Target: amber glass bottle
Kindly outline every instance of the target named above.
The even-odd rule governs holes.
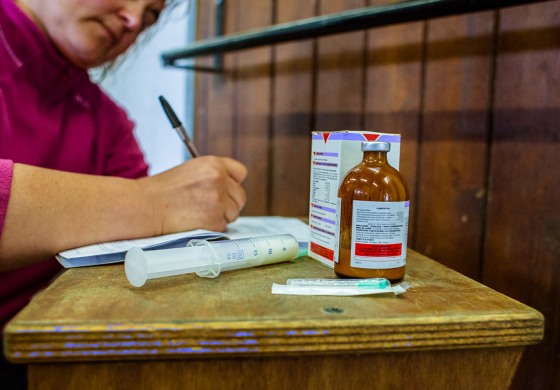
[[[361,278],[383,277],[395,282],[402,280],[405,274],[409,206],[410,200],[408,188],[402,175],[387,162],[387,154],[390,149],[390,142],[363,142],[360,149],[364,152],[363,161],[348,172],[341,183],[338,193],[339,201],[339,224],[338,251],[334,266],[335,273],[340,277]]]

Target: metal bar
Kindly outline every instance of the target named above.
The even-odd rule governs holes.
[[[448,16],[489,10],[518,5],[542,2],[551,0],[413,0],[386,5],[366,7],[329,15],[325,15],[248,31],[243,33],[238,33],[212,39],[207,39],[181,49],[164,52],[162,58],[164,65],[176,66],[177,61],[189,58],[240,50],[261,46],[334,34],[400,23],[423,20],[431,18]]]
[[[225,15],[224,11],[225,7],[225,0],[215,0],[215,37],[224,37],[224,32]],[[214,56],[214,71],[221,71],[223,66],[223,59],[221,53],[219,53]]]

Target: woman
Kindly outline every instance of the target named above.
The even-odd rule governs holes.
[[[243,164],[228,158],[200,157],[158,175],[146,177],[147,167],[133,135],[133,124],[122,109],[113,102],[89,79],[87,70],[113,61],[131,47],[141,33],[155,23],[166,5],[164,0],[0,0],[0,328],[27,303],[31,296],[46,285],[61,268],[51,256],[62,250],[97,242],[162,234],[198,228],[221,230],[238,217],[246,198],[241,184],[247,173]]]

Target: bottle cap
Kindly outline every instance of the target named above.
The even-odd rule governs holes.
[[[361,150],[364,151],[376,151],[389,152],[390,150],[390,143],[388,142],[362,142],[361,145]]]

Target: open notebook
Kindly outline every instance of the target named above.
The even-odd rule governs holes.
[[[208,240],[221,238],[234,239],[280,234],[291,234],[298,240],[300,248],[307,248],[309,237],[308,225],[296,218],[280,217],[240,217],[234,222],[229,224],[226,232],[215,232],[201,229],[153,237],[101,243],[63,251],[56,255],[57,260],[66,268],[100,265],[113,263],[122,262],[128,250],[134,247],[139,247],[145,250],[152,250],[185,247],[191,239]]]

